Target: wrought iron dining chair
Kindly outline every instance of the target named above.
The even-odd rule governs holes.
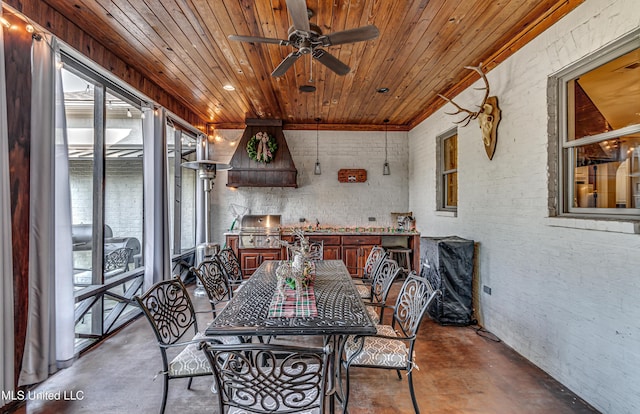
[[[344,411],[346,412],[350,391],[349,375],[351,367],[360,367],[386,369],[392,369],[397,371],[399,379],[401,379],[400,370],[407,371],[409,388],[415,413],[420,414],[413,386],[412,372],[416,365],[414,358],[414,347],[419,326],[428,308],[433,302],[440,290],[434,290],[427,279],[417,276],[413,270],[404,282],[398,295],[393,311],[392,325],[376,325],[377,334],[368,336],[350,336],[342,344],[340,368],[344,366],[346,373],[346,386],[344,394]]]
[[[200,281],[208,297],[212,310],[213,316],[216,317],[216,306],[220,303],[230,300],[233,294],[229,281],[218,260],[213,259],[203,261],[196,267],[191,267],[190,270]]]
[[[380,265],[373,276],[370,291],[370,302],[365,304],[368,313],[374,323],[378,324],[383,320],[387,297],[393,283],[403,270],[395,260],[388,258],[384,258]]]
[[[323,260],[324,256],[324,242],[325,241],[322,240],[318,241],[311,241],[309,244],[309,252],[307,256],[308,260]]]
[[[289,345],[260,344],[224,345],[202,341],[201,346],[212,367],[216,383],[218,402],[218,412],[223,413],[228,408],[227,414],[244,413],[248,412],[261,414],[274,413],[323,413],[327,386],[329,358],[332,354],[330,345],[322,347],[308,347]]]
[[[378,268],[380,266],[384,259],[388,257],[388,254],[384,248],[380,246],[374,246],[368,256],[364,266],[361,270],[363,274],[361,280],[354,280],[355,285],[360,297],[367,300],[371,300],[371,293],[370,286]]]
[[[155,334],[160,349],[162,360],[162,374],[164,378],[164,384],[162,401],[160,413],[164,413],[167,399],[169,381],[178,378],[189,378],[187,387],[189,390],[194,377],[213,375],[212,371],[206,356],[198,350],[198,346],[204,336],[198,329],[196,315],[192,301],[185,286],[178,276],[172,279],[159,282],[155,284],[141,296],[135,296],[135,300],[143,311]],[[207,337],[208,340],[229,343],[241,343],[240,337]]]
[[[371,284],[371,279],[376,269],[382,262],[383,259],[389,255],[385,249],[381,246],[374,246],[369,253],[363,267],[357,267],[349,266],[349,271],[357,270],[358,272],[362,272],[362,279],[359,280],[357,279],[353,281],[358,285],[367,285]],[[364,291],[366,292],[366,288]]]
[[[114,250],[105,255],[104,264],[105,279],[108,277],[125,272],[129,270],[129,262],[131,261],[132,249],[126,247],[122,247]]]
[[[318,241],[310,241],[308,247],[308,251],[305,257],[310,260],[323,260],[324,256],[324,240]],[[294,256],[294,251],[300,248],[300,241],[295,242],[286,244],[286,260],[292,260]]]
[[[104,261],[103,265],[104,273],[104,282],[108,279],[123,273],[129,270],[129,264],[132,254],[132,248],[122,247],[114,250],[108,253],[104,256]],[[76,286],[87,286],[91,284],[92,280],[92,270],[86,270],[75,274],[74,277],[74,282]],[[124,284],[122,288],[126,290]]]
[[[244,279],[240,263],[237,256],[231,248],[227,247],[217,253],[216,257],[226,275],[232,289],[236,289],[243,283]]]

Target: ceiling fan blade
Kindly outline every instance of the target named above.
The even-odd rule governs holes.
[[[375,25],[368,25],[363,27],[332,33],[328,35],[323,40],[323,46],[337,45],[341,44],[359,42],[374,39],[379,36],[379,31]]]
[[[289,40],[284,40],[272,38],[257,37],[251,36],[229,35],[228,38],[235,41],[254,43],[266,43],[284,45],[284,46],[289,45]]]
[[[342,76],[350,72],[350,67],[348,66],[338,59],[324,50],[322,49],[317,49],[313,51],[312,57],[316,59],[321,63],[337,74]]]
[[[309,18],[307,12],[306,0],[286,0],[287,9],[292,20],[294,28],[299,31],[308,32],[310,31]]]
[[[285,74],[285,73],[295,62],[301,55],[301,52],[295,51],[289,54],[274,70],[271,75],[274,77],[279,77]]]

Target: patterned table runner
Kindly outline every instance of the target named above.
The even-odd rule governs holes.
[[[277,293],[275,293],[269,307],[268,317],[314,317],[318,316],[316,305],[316,300],[313,285],[302,289],[300,298],[296,299],[296,290],[288,287],[284,287],[284,298]]]

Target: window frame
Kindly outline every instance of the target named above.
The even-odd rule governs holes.
[[[437,206],[436,210],[438,211],[451,212],[457,214],[457,204],[459,201],[459,194],[456,194],[456,206],[450,206],[446,205],[447,195],[447,190],[446,179],[448,175],[454,174],[458,175],[458,131],[456,127],[455,127],[437,136],[436,141],[437,163],[437,192],[436,196]],[[454,137],[456,140],[456,168],[451,170],[444,170],[445,162],[445,141]],[[457,178],[455,183],[458,183]]]
[[[92,121],[93,135],[91,146],[93,150],[91,188],[93,193],[91,209],[92,243],[91,275],[92,281],[90,285],[76,289],[74,293],[76,310],[75,321],[75,351],[81,353],[141,314],[141,310],[129,303],[131,295],[141,292],[145,268],[141,265],[133,268],[106,281],[104,277],[105,225],[106,176],[107,150],[105,141],[107,128],[107,95],[110,94],[135,108],[142,110],[144,100],[140,96],[111,80],[94,68],[93,63],[77,58],[72,50],[63,49],[60,54],[64,69],[93,85],[93,117]],[[144,220],[144,211],[142,211],[142,234],[139,242],[143,250],[145,245]],[[87,332],[83,327],[85,317],[90,320]],[[112,308],[106,306],[106,301],[112,301]],[[143,157],[147,156],[143,143]]]
[[[640,220],[640,208],[617,208],[573,207],[572,203],[574,192],[572,184],[575,174],[573,167],[575,163],[574,149],[579,147],[630,134],[640,132],[640,124],[633,125],[594,135],[570,140],[568,123],[570,115],[568,93],[568,86],[570,82],[591,71],[640,47],[640,29],[634,31],[610,43],[583,57],[560,71],[550,76],[548,80],[548,91],[549,99],[548,104],[550,124],[549,145],[549,169],[555,176],[550,176],[549,187],[549,217],[557,216],[596,219]]]

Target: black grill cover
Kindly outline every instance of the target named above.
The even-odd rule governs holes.
[[[442,295],[436,297],[435,303],[429,308],[428,314],[440,324],[445,325],[467,326],[475,323],[472,318],[473,311],[472,304],[472,284],[474,245],[474,241],[454,236],[447,237],[421,237],[420,247],[421,257],[421,276],[426,277],[435,289],[440,289]]]

